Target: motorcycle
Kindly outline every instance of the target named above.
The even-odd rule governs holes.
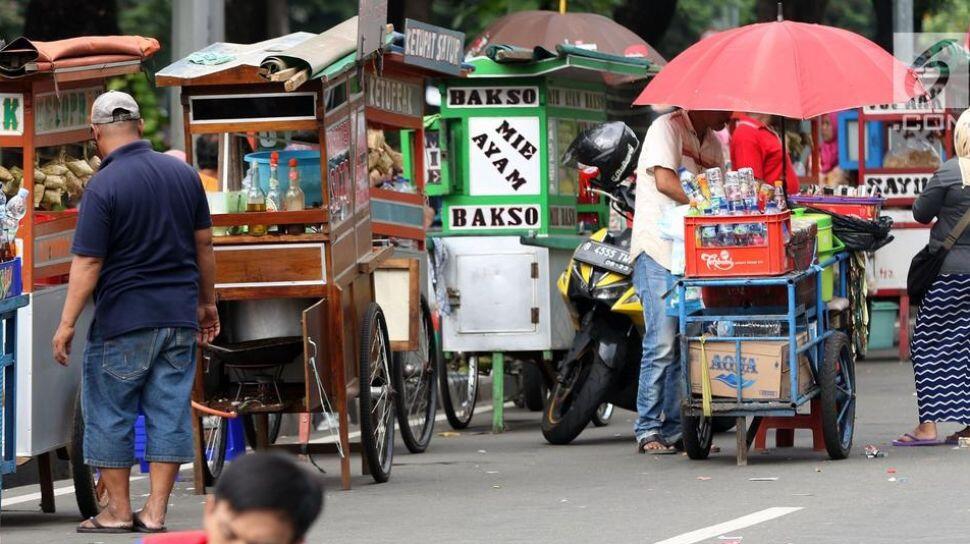
[[[598,411],[605,402],[635,412],[644,326],[643,307],[632,283],[633,258],[630,254],[631,228],[625,226],[618,230],[600,229],[577,247],[567,268],[560,276],[557,283],[558,290],[565,299],[577,331],[572,345],[559,366],[554,384],[545,404],[541,426],[543,437],[552,444],[567,444],[579,436],[591,421],[595,424]],[[564,165],[579,167],[580,191],[590,190],[609,199],[612,208],[627,220],[632,219],[635,199],[632,173],[640,141],[624,123],[614,122],[597,126],[579,135],[563,155]],[[734,424],[733,418],[715,418],[712,427],[715,432],[729,430]]]

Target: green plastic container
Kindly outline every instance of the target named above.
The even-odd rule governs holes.
[[[817,226],[817,251],[819,262],[826,260],[844,249],[844,245],[833,234],[833,224],[832,217],[826,214],[806,213],[805,208],[798,208],[794,210],[795,216],[814,221]],[[822,271],[822,300],[828,303],[833,297],[835,272],[833,264]]]
[[[873,301],[870,319],[870,327],[868,347],[873,350],[893,348],[895,327],[896,320],[899,309],[899,304],[888,301]]]

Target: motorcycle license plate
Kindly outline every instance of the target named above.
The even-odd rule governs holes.
[[[628,251],[592,240],[588,240],[583,242],[574,254],[574,259],[598,267],[623,275],[631,275],[633,271],[633,261]]]

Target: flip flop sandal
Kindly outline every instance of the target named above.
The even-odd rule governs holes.
[[[150,534],[161,533],[167,532],[166,526],[162,526],[154,528],[148,526],[142,521],[136,512],[133,516],[133,528],[134,532]]]
[[[80,525],[76,528],[76,533],[89,534],[124,534],[133,532],[133,525],[129,525],[109,527],[101,524],[94,516],[88,519],[94,527],[84,527]]]
[[[928,440],[924,439],[920,439],[906,432],[901,438],[909,439],[907,440],[902,440],[898,439],[893,441],[892,445],[896,447],[912,447],[935,446],[943,444],[944,443],[936,439]]]

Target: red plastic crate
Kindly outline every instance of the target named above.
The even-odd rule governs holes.
[[[795,264],[786,249],[786,240],[791,233],[790,212],[786,211],[778,214],[767,215],[697,216],[685,218],[685,249],[686,265],[685,276],[690,277],[767,276],[782,275],[792,270]],[[743,224],[764,224],[766,235],[763,243],[758,245],[701,247],[701,230],[706,226],[717,226],[723,224]]]
[[[796,206],[808,206],[837,214],[849,216],[871,221],[878,219],[884,199],[877,197],[849,197],[827,196],[809,196],[795,195],[790,199]]]

